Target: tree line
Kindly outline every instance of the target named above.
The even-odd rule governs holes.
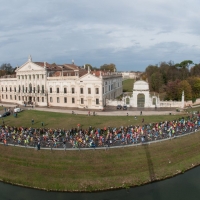
[[[0,67],[0,76],[9,75],[10,75],[15,73],[15,69],[17,68],[13,68],[10,64],[11,63],[3,63]]]
[[[96,67],[93,67],[93,66],[89,64],[85,64],[85,65],[81,67],[84,67],[87,71],[89,66],[90,70],[97,70],[106,71],[113,72],[117,71],[116,65],[112,63],[109,64],[104,64],[99,67],[100,68]]]
[[[181,95],[183,90],[185,93],[185,100],[191,100],[195,101],[196,99],[200,97],[200,63],[198,64],[194,64],[193,61],[189,60],[185,60],[180,63],[178,63],[174,64],[173,61],[166,62],[162,62],[158,65],[150,65],[146,68],[144,73],[142,73],[141,78],[144,80],[148,81],[150,90],[151,92],[164,93],[165,93],[165,100],[181,100],[182,95]]]

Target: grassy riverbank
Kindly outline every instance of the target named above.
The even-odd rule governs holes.
[[[32,187],[49,190],[70,191],[91,191],[118,188],[124,188],[143,184],[151,181],[163,179],[184,171],[196,165],[200,164],[200,155],[199,151],[200,147],[200,133],[196,133],[185,137],[174,139],[173,140],[149,145],[116,149],[102,150],[76,151],[54,151],[43,150],[37,151],[33,149],[20,148],[0,145],[0,160],[1,164],[0,171],[0,179],[6,182]]]
[[[22,148],[0,145],[0,179],[6,182],[37,188],[49,190],[70,191],[92,191],[119,188],[124,188],[143,184],[151,181],[163,179],[184,171],[200,163],[200,156],[199,152],[200,142],[200,133],[196,133],[189,136],[155,144],[116,149],[102,150],[76,151],[57,151],[43,150],[37,151],[33,149]],[[133,116],[96,116],[76,115],[28,110],[18,114],[17,118],[10,116],[3,119],[6,124],[14,126],[23,126],[30,127],[32,117],[35,121],[33,127],[41,127],[41,122],[44,122],[45,127],[56,128],[64,128],[68,129],[76,126],[80,123],[82,128],[88,128],[89,126],[101,128],[105,126],[115,127],[141,124],[142,118],[148,123],[177,119],[184,114],[174,116],[170,115],[158,116],[138,116],[136,121]]]

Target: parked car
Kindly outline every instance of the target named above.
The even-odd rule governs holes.
[[[20,108],[15,108],[14,111],[15,113],[20,112],[23,110]]]
[[[125,104],[123,107],[123,110],[127,110],[127,106]]]
[[[121,105],[117,105],[117,109],[122,109],[122,106]]]
[[[0,114],[0,117],[5,117],[10,115],[11,113],[8,111],[2,114]]]

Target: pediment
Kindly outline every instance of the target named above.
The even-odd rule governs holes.
[[[26,72],[30,71],[34,71],[32,70],[37,71],[46,70],[44,68],[32,62],[28,62],[26,63],[16,70],[16,72],[23,72],[28,71]]]
[[[101,79],[91,74],[87,74],[85,75],[81,77],[80,76],[80,81],[98,81]]]

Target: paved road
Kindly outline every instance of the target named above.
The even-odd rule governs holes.
[[[21,109],[28,110],[26,109],[44,111],[53,112],[68,113],[72,113],[73,110],[75,114],[77,114],[88,115],[88,111],[90,111],[91,116],[93,113],[93,111],[98,115],[105,116],[105,115],[110,116],[127,116],[127,112],[129,116],[137,116],[141,114],[141,110],[142,111],[142,115],[146,116],[149,115],[169,115],[170,112],[172,115],[179,114],[176,112],[176,108],[157,108],[156,110],[151,108],[141,108],[143,109],[135,108],[128,108],[128,110],[116,110],[116,107],[105,107],[107,108],[103,111],[95,110],[86,110],[64,108],[50,107],[51,108],[43,107],[37,107],[33,108],[31,107],[27,107],[19,106],[23,108]],[[16,104],[10,104],[2,103],[1,105],[8,108],[12,108],[16,106]]]

